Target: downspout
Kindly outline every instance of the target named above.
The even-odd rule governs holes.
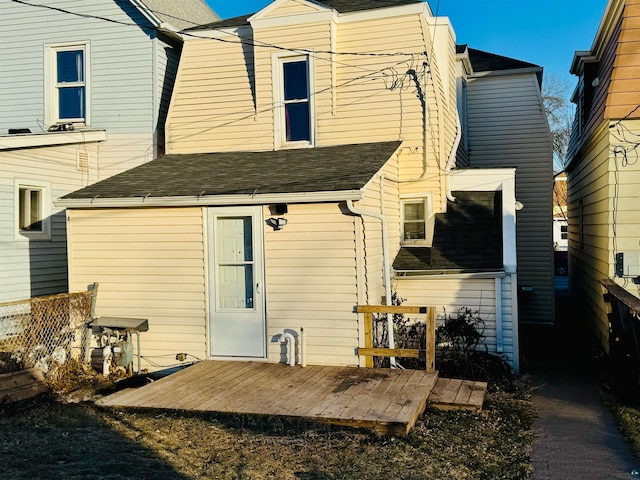
[[[451,190],[451,171],[455,162],[457,155],[457,151],[461,140],[462,134],[461,122],[458,114],[456,114],[456,125],[457,131],[453,146],[448,159],[445,167],[446,189],[446,197],[450,202],[455,202],[455,197],[452,196]]]
[[[502,296],[502,278],[495,278],[495,293],[496,313],[495,311],[496,319],[496,340],[497,344],[496,349],[497,353],[503,353],[504,348],[503,345],[503,321],[502,317],[503,313]]]
[[[392,294],[391,293],[391,274],[389,256],[387,223],[386,219],[382,213],[379,213],[357,209],[353,204],[353,200],[346,200],[346,205],[348,209],[352,214],[360,216],[367,216],[381,221],[382,235],[383,265],[385,289],[385,304],[389,306],[391,303]],[[394,348],[393,315],[387,315],[388,321],[387,325],[389,342],[389,348]],[[383,205],[383,196],[384,192],[383,185],[385,176],[383,175],[380,180],[381,182],[381,205]],[[395,357],[390,357],[390,364],[392,368],[396,367]]]

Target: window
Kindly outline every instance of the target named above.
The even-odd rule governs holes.
[[[47,74],[46,81],[48,86],[47,117],[47,124],[66,123],[88,124],[89,65],[88,61],[89,53],[89,44],[71,44],[69,45],[61,45],[47,46]]]
[[[561,233],[561,239],[563,240],[567,240],[568,238],[568,226],[566,225],[561,225],[560,229]]]
[[[296,56],[292,57],[274,57],[274,76],[276,80],[274,84],[274,98],[277,106],[276,115],[276,145],[280,147],[292,146],[293,147],[309,145],[313,144],[313,134],[311,86],[311,62],[309,56]]]
[[[43,182],[26,181],[15,181],[15,188],[16,192],[15,205],[16,231],[18,238],[42,239],[50,239],[49,205],[49,193],[50,189],[48,184]]]
[[[430,216],[430,203],[428,198],[421,197],[417,198],[406,199],[402,201],[402,238],[404,244],[419,244],[426,245],[430,243],[431,236],[430,227],[431,229]]]

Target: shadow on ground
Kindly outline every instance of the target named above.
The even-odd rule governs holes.
[[[45,396],[11,405],[0,405],[0,457],[2,461],[0,479],[67,479],[74,478],[112,480],[127,479],[187,479],[151,451],[144,448],[141,441],[127,439],[108,427],[109,417],[119,413],[102,411],[90,403],[76,404],[59,403]]]
[[[595,381],[600,380],[604,366],[602,351],[588,327],[581,316],[575,303],[569,296],[566,288],[562,286],[556,289],[555,302],[555,323],[547,325],[520,325],[520,331],[521,365],[522,373],[538,374],[542,373],[565,376],[589,378]]]

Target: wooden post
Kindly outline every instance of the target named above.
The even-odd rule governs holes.
[[[426,323],[426,371],[430,373],[435,372],[435,307],[429,307],[428,309]]]
[[[373,348],[373,336],[372,313],[368,312],[364,314],[364,340],[365,348]],[[365,356],[365,367],[373,367],[373,356]]]

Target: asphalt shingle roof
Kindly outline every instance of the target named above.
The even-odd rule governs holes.
[[[432,271],[451,270],[467,272],[496,271],[503,268],[502,249],[502,192],[479,192],[461,191],[453,192],[456,202],[449,202],[447,214],[436,214],[432,247],[403,247],[393,262],[393,268],[398,271]]]
[[[360,190],[377,173],[398,148],[401,141],[258,152],[224,152],[216,153],[167,155],[62,197],[66,199],[107,198],[170,197],[214,195],[270,194]]]
[[[340,13],[345,13],[406,5],[410,4],[423,3],[423,0],[316,0],[316,3],[322,4],[334,9]],[[248,19],[253,13],[227,19],[193,28],[193,30],[216,28],[236,27],[248,25]]]
[[[471,48],[468,48],[469,58],[474,72],[489,71],[495,71],[528,68],[540,68],[539,66],[532,63],[527,62],[483,51]]]
[[[211,23],[219,20],[219,16],[206,4],[204,0],[142,0],[142,3],[162,21],[172,25],[179,30],[188,28],[206,23]]]

